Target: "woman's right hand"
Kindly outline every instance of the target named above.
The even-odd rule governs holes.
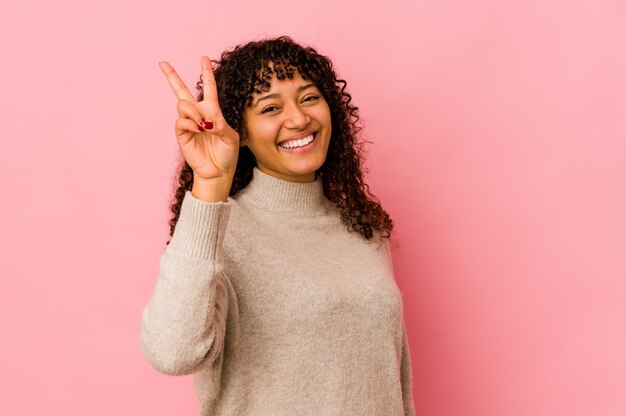
[[[197,102],[194,98],[174,69],[169,63],[162,61],[159,65],[178,99],[177,109],[179,117],[176,121],[175,132],[181,152],[186,161],[193,170],[195,180],[211,183],[232,183],[238,158],[240,140],[239,135],[224,119],[218,100],[217,88],[211,64],[208,56],[201,57],[203,89],[203,101]],[[203,124],[203,121],[212,122],[214,126]]]

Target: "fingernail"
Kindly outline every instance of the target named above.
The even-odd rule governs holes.
[[[213,128],[213,122],[207,121],[203,119],[202,122],[205,129],[209,130]]]
[[[197,124],[197,128],[202,132],[206,131],[205,130],[200,124]]]

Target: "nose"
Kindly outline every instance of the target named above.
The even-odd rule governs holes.
[[[300,107],[296,104],[292,104],[287,108],[285,112],[286,114],[285,127],[292,129],[304,129],[310,122],[310,116]]]

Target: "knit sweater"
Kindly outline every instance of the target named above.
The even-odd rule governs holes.
[[[403,314],[402,296],[395,282],[388,241],[375,232],[375,238],[366,240],[361,233],[349,231],[341,219],[340,210],[324,196],[321,178],[305,183],[287,181],[267,174],[254,167],[252,181],[235,196],[219,202],[203,202],[186,193],[172,238],[160,258],[160,273],[151,297],[142,314],[140,336],[143,354],[157,371],[172,375],[193,374],[202,416],[241,415],[270,416],[319,415],[414,415],[410,354]]]

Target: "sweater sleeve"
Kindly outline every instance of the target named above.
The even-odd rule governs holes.
[[[209,203],[196,199],[187,191],[182,204],[180,214],[172,238],[160,258],[160,273],[151,297],[142,314],[140,336],[142,351],[152,366],[160,372],[172,375],[193,374],[203,366],[212,364],[223,350],[228,304],[228,283],[223,273],[223,242],[232,206],[229,202],[222,201]]]
[[[414,403],[412,395],[412,369],[409,344],[405,324],[403,320],[403,342],[401,362],[401,377],[404,411],[405,416],[414,416],[415,412]]]

